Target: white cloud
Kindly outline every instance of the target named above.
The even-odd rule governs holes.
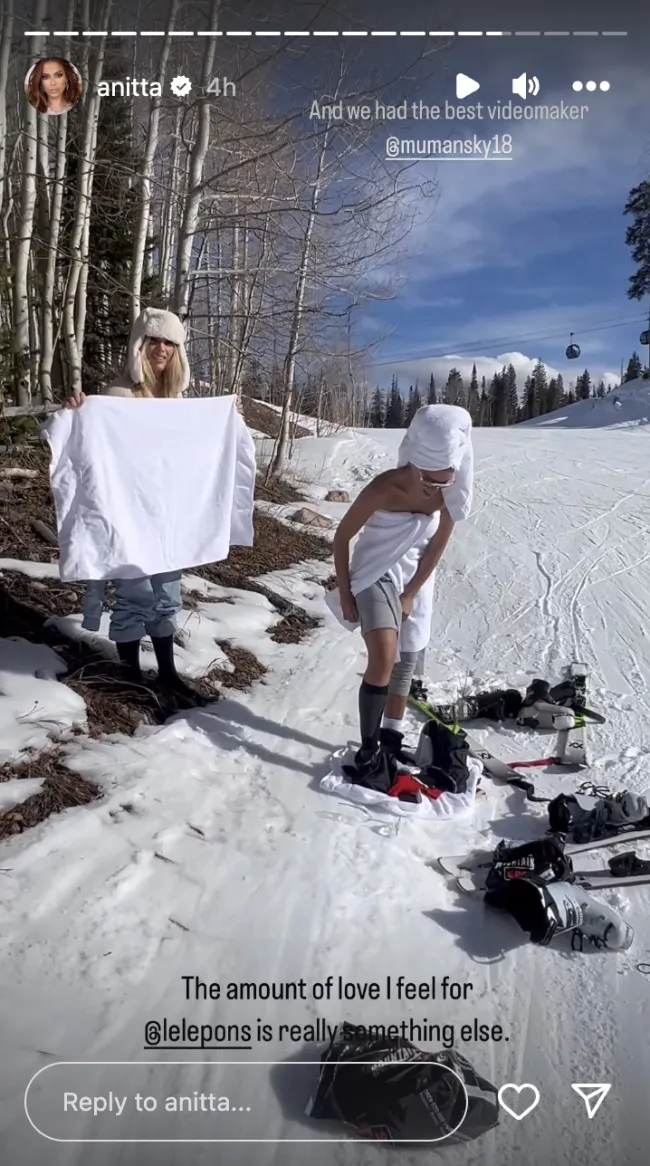
[[[395,362],[390,368],[390,372],[383,368],[370,376],[371,382],[374,378],[381,387],[388,387],[393,374],[397,376],[401,389],[407,388],[417,380],[421,390],[427,387],[432,372],[438,389],[444,384],[451,369],[456,368],[468,383],[475,363],[479,382],[484,375],[488,381],[506,365],[512,363],[517,373],[519,388],[523,388],[526,377],[531,374],[537,360],[520,352],[507,352],[496,356],[466,356],[455,354],[411,361]],[[570,366],[564,363],[555,367],[544,362],[549,378],[561,373],[567,386],[585,369],[584,361],[579,361]],[[589,366],[592,379],[596,381],[602,379],[607,383],[616,384],[620,379],[620,374],[604,368]]]

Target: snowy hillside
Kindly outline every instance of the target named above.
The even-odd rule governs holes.
[[[33,1075],[62,1060],[99,1062],[79,1069],[43,1071],[30,1092],[32,1118],[50,1137],[67,1137],[60,1092],[171,1094],[203,1090],[236,1097],[250,1112],[220,1118],[210,1137],[302,1140],[345,1137],[342,1128],[324,1128],[304,1117],[324,1039],[307,1044],[299,1027],[316,1022],[440,1024],[440,1039],[415,1043],[438,1050],[454,1025],[458,1050],[492,1083],[535,1083],[542,1101],[521,1126],[503,1113],[499,1127],[476,1142],[440,1153],[449,1166],[520,1166],[549,1166],[549,1128],[554,1166],[639,1166],[645,1160],[650,986],[636,965],[650,959],[650,888],[601,892],[635,928],[635,945],[628,954],[562,952],[530,946],[515,924],[455,891],[430,864],[435,857],[544,833],[544,807],[487,780],[471,819],[448,823],[370,813],[321,790],[332,752],[355,737],[357,692],[363,661],[361,638],[328,621],[300,645],[271,641],[276,616],[263,597],[206,586],[188,626],[181,666],[196,675],[230,627],[270,670],[253,690],[137,733],[89,738],[73,731],[85,716],[51,649],[0,639],[0,722],[7,751],[41,746],[52,721],[63,731],[68,765],[101,787],[103,799],[51,817],[34,829],[0,843],[0,1029],[3,1035],[0,1132],[5,1166],[138,1166],[150,1157],[138,1144],[143,1121],[134,1110],[77,1118],[77,1139],[133,1140],[123,1146],[47,1141],[26,1126],[22,1096]],[[640,792],[650,787],[650,637],[647,614],[650,573],[650,429],[628,427],[650,415],[650,384],[621,388],[621,417],[609,400],[581,405],[527,427],[476,432],[477,490],[473,517],[456,532],[440,572],[428,670],[434,696],[448,699],[467,686],[524,685],[535,675],[558,681],[571,659],[585,660],[592,671],[591,706],[607,712],[607,726],[589,728],[592,768],[586,775],[529,770],[541,793],[572,792],[583,779]],[[337,521],[346,505],[321,501],[333,487],[355,494],[372,476],[394,464],[400,431],[342,432],[328,438],[305,438],[296,443],[297,470],[320,510]],[[229,1001],[185,986],[194,975],[205,984],[344,981],[385,983],[387,975],[429,985],[433,976],[471,985],[464,1000]],[[276,1143],[249,1145],[157,1145],[158,1165],[299,1166],[306,1147]],[[324,616],[326,564],[309,564],[262,579],[313,614]],[[554,749],[553,739],[524,730],[493,729],[482,738],[505,761],[545,757]],[[252,1026],[252,1036],[207,1031],[202,1055],[190,1036],[166,1035],[146,1048],[146,1023]],[[575,1081],[615,1082],[592,1124],[570,1084]],[[377,1146],[328,1147],[336,1162],[377,1166]],[[459,1028],[474,1021],[502,1027],[503,1039],[459,1041]],[[399,1163],[418,1166],[423,1155],[400,1148]],[[184,1114],[181,1138],[191,1139],[192,1115]],[[181,1060],[229,1063],[180,1069]],[[274,1027],[269,1040],[261,1040],[257,1022]]]
[[[638,379],[623,384],[614,389],[602,399],[592,399],[578,402],[526,422],[521,423],[519,427],[579,429],[621,428],[648,424],[650,420],[650,380]]]

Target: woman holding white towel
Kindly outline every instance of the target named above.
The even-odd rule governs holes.
[[[382,787],[390,783],[390,775],[402,747],[401,726],[417,661],[429,642],[433,609],[434,574],[457,522],[467,518],[471,508],[473,481],[473,456],[470,413],[458,406],[430,405],[417,411],[399,450],[398,468],[379,475],[362,491],[340,523],[334,538],[334,556],[342,621],[360,627],[369,657],[359,693],[361,744],[353,766],[345,769],[353,780]],[[350,561],[350,543],[358,533],[358,538]]]
[[[160,683],[170,689],[179,707],[190,707],[208,702],[181,679],[177,672],[174,657],[174,637],[177,616],[182,607],[180,570],[165,574],[114,581],[116,596],[110,622],[109,635],[115,644],[126,675],[136,684],[143,681],[140,665],[140,645],[145,634],[150,636],[158,665]],[[104,394],[117,397],[161,399],[183,397],[190,383],[190,373],[185,346],[185,330],[179,318],[171,312],[147,307],[134,323],[129,341],[127,367],[122,377],[107,387]],[[83,626],[88,630],[99,629],[105,586],[101,581],[86,584]],[[78,408],[87,399],[82,392],[66,401],[67,408]]]

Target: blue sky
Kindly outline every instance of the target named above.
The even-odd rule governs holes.
[[[439,185],[438,201],[430,220],[416,227],[408,242],[410,253],[399,262],[396,298],[366,310],[361,327],[366,338],[389,335],[374,352],[370,378],[387,386],[394,370],[405,388],[418,376],[421,384],[432,373],[441,381],[453,364],[468,373],[475,359],[479,373],[492,374],[508,357],[525,375],[538,357],[571,380],[587,366],[596,377],[618,378],[621,361],[636,348],[649,305],[627,300],[627,283],[633,267],[625,241],[624,205],[630,189],[650,172],[650,69],[647,62],[647,45],[634,36],[623,39],[455,40],[428,81],[403,86],[404,96],[434,104],[455,99],[455,74],[461,70],[480,82],[481,90],[463,103],[513,100],[510,80],[524,71],[540,77],[539,103],[587,103],[590,112],[578,122],[402,122],[404,136],[465,136],[471,131],[486,137],[497,131],[513,133],[515,162],[420,164]],[[609,80],[610,92],[574,94],[572,81]],[[572,331],[583,352],[578,362],[568,363],[563,354]]]

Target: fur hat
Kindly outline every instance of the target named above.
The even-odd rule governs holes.
[[[134,384],[142,384],[143,374],[141,358],[141,351],[146,338],[167,340],[177,346],[181,362],[183,375],[181,391],[186,392],[190,382],[190,371],[185,346],[185,330],[179,318],[171,312],[155,308],[146,308],[136,320],[131,331],[128,354],[128,373]]]

